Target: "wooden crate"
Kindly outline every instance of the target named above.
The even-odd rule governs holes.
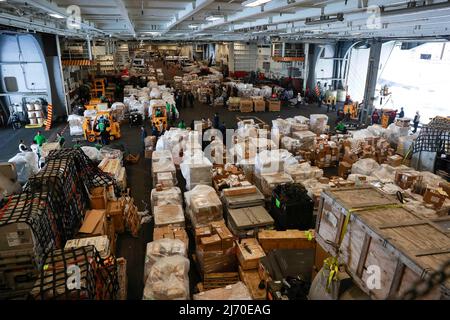
[[[271,100],[267,100],[267,109],[271,112],[280,112],[281,110],[281,102],[279,100],[269,99]]]
[[[362,290],[375,299],[384,299],[392,297],[400,297],[420,279],[439,269],[446,261],[450,260],[450,238],[447,226],[450,221],[449,217],[431,220],[425,219],[401,207],[395,198],[385,195],[373,188],[364,187],[332,190],[325,191],[322,196],[316,229],[316,240],[327,252],[335,256],[339,250],[339,259],[346,265],[347,271]],[[449,297],[450,279],[442,285],[434,289],[427,295],[419,299],[437,299]],[[372,266],[380,267],[380,288],[369,288],[367,284],[370,276],[368,269]]]
[[[241,99],[240,104],[240,112],[247,113],[253,112],[253,101],[250,99]]]
[[[240,265],[243,270],[257,269],[259,264],[259,259],[265,256],[264,250],[261,247],[256,239],[252,238],[244,239],[237,243],[237,254],[238,260]]]
[[[108,201],[106,212],[107,215],[110,216],[113,222],[114,228],[116,233],[123,233],[125,230],[124,220],[123,209],[122,205],[120,201]]]
[[[267,292],[266,289],[260,289],[259,286],[262,280],[261,279],[259,275],[259,273],[257,269],[249,270],[243,270],[240,266],[239,269],[239,275],[242,282],[244,282],[250,292],[251,295],[254,300],[266,300],[267,296]]]
[[[254,111],[257,112],[265,112],[266,110],[266,104],[264,100],[254,100]]]
[[[225,287],[229,285],[233,284],[239,281],[239,274],[236,272],[226,272],[224,273],[218,273],[204,274],[203,279],[203,284],[202,282],[203,288],[204,290],[208,290]]]
[[[291,230],[282,231],[270,230],[263,230],[258,233],[258,239],[261,246],[266,253],[272,250],[277,249],[302,249],[315,248],[314,230],[309,231]]]

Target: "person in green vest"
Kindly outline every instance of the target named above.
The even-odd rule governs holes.
[[[39,130],[34,138],[34,140],[39,147],[43,147],[41,146],[47,141],[45,137],[42,135],[40,131]]]
[[[177,112],[175,105],[172,105],[171,108],[171,113],[170,111],[171,117],[172,124],[175,124],[176,120]]]
[[[168,102],[166,102],[166,114],[169,115],[171,111],[171,104]]]
[[[184,120],[180,120],[179,125],[178,123],[178,128],[182,129],[186,129],[186,126]]]
[[[161,109],[159,108],[158,107],[155,113],[155,115],[158,119],[158,117],[162,117],[163,114],[162,113]]]
[[[106,124],[103,118],[103,121],[99,121],[98,125],[97,126],[98,130],[100,133],[101,141],[102,145],[107,145],[108,143],[108,137],[106,129]]]
[[[59,133],[58,131],[57,136],[57,141],[62,149],[62,147],[63,147],[65,143],[65,139],[62,134],[63,133]]]
[[[347,129],[345,125],[341,122],[336,126],[335,130],[336,128],[336,131],[344,134],[347,132]]]

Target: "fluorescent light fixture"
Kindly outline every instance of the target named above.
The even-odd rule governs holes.
[[[244,2],[243,1],[242,5],[248,7],[253,7],[260,6],[269,2],[273,0],[248,0]]]
[[[207,19],[205,20],[210,21],[215,21],[219,20],[223,18],[223,16],[215,15],[211,15],[205,18]]]
[[[156,35],[160,35],[161,33],[160,32],[152,31],[148,31],[146,32],[142,32],[145,34]]]
[[[49,17],[50,16],[54,18],[61,19],[66,18],[62,15],[57,13],[49,13]]]
[[[188,26],[190,29],[196,29],[200,26],[192,24]]]

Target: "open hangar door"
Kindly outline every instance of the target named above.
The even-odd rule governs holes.
[[[421,115],[421,122],[428,123],[431,118],[450,115],[450,108],[446,102],[450,70],[450,43],[446,41],[420,43],[414,42],[388,41],[383,44],[379,64],[374,106],[377,108],[396,109],[404,108],[405,117],[413,118],[417,110]],[[355,101],[363,101],[367,72],[370,48],[357,44],[351,50],[349,57],[350,61],[347,75],[346,84],[348,92]],[[389,95],[383,96],[381,92],[385,85],[388,89]]]

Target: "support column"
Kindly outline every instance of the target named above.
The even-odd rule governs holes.
[[[375,92],[378,76],[379,65],[382,46],[382,40],[377,39],[370,42],[370,50],[368,68],[365,87],[364,98],[364,108],[361,114],[361,122],[368,123],[368,117],[372,114],[374,106]]]

